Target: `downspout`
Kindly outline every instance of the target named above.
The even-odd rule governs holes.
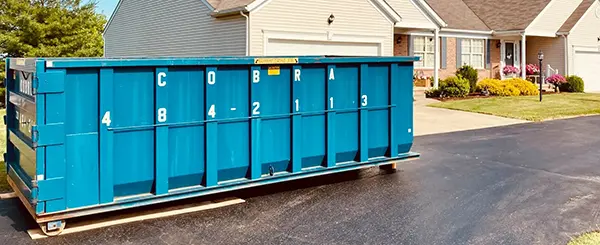
[[[560,35],[563,37],[564,41],[564,66],[564,71],[565,75],[570,75],[569,70],[569,58],[568,60],[569,54],[568,43],[568,39],[566,34],[564,34]]]
[[[246,44],[245,55],[248,56],[249,56],[250,41],[249,38],[249,16],[244,13],[244,11],[240,11],[240,14],[246,18],[246,31],[245,29],[246,35]]]

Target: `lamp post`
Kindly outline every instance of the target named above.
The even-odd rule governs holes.
[[[543,69],[542,62],[544,58],[544,55],[542,51],[540,50],[538,53],[539,66],[540,84],[540,102],[542,102],[542,85],[544,80],[543,75]]]

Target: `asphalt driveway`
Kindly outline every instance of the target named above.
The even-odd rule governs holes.
[[[142,222],[41,240],[36,244],[313,244],[564,244],[577,233],[598,228],[600,221],[600,117],[581,118],[511,126],[420,137],[416,139],[415,149],[423,154],[422,159],[398,166],[402,170],[394,174],[388,174],[372,169],[283,184],[236,193],[239,197],[246,199],[247,203],[194,214]],[[28,216],[16,200],[0,202],[0,244],[33,244],[24,230],[34,225],[19,216]]]

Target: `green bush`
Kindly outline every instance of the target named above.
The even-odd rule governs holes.
[[[584,82],[582,78],[574,75],[573,76],[569,76],[566,78],[567,82],[568,83],[561,84],[559,88],[561,92],[575,92],[580,93],[584,92]]]
[[[521,78],[511,78],[513,79],[509,79],[505,80],[507,83],[513,86],[519,90],[520,94],[520,95],[527,96],[537,95],[539,94],[539,90],[532,82],[525,80]]]
[[[468,95],[470,91],[470,85],[468,80],[460,77],[450,77],[440,82],[439,86],[441,97],[464,97]]]
[[[485,92],[489,93],[489,95],[498,96],[517,96],[521,95],[521,91],[514,85],[506,80],[502,81],[497,79],[485,79],[477,83],[476,91]]]
[[[478,80],[478,74],[477,70],[470,66],[466,65],[458,69],[455,73],[457,77],[461,77],[469,81],[470,88],[470,92],[475,92],[476,85]]]
[[[469,81],[463,78],[456,77],[452,76],[444,80],[440,80],[438,88],[431,89],[425,92],[426,97],[431,98],[456,97],[464,97],[469,94],[470,88]]]
[[[432,89],[425,91],[425,94],[426,98],[437,98],[441,97],[441,90],[438,88],[432,88]]]

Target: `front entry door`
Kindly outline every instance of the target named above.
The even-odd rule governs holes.
[[[509,42],[505,43],[505,55],[504,53],[505,60],[505,64],[511,66],[515,66],[515,56],[514,58],[515,50],[515,44],[513,43],[507,43]]]

